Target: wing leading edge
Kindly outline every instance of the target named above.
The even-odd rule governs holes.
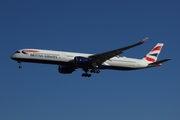
[[[134,47],[138,46],[142,44],[147,40],[149,39],[147,37],[145,38],[141,41],[139,42],[125,47],[117,49],[102,53],[93,55],[91,56],[89,56],[89,58],[92,62],[94,64],[97,66],[100,65],[107,60],[108,60],[113,57],[123,53],[123,51],[127,50]]]

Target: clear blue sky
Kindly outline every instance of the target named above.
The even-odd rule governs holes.
[[[180,47],[179,35],[180,31],[180,1],[176,0],[119,0],[108,1],[106,0],[76,0],[50,0],[0,0],[0,48],[1,52],[0,75],[0,119],[3,120],[93,120],[180,120],[180,67],[179,63],[180,59],[179,55]],[[148,41],[142,45],[124,52],[122,56],[141,58],[158,42],[163,42],[165,45],[159,59],[171,58],[174,59],[164,64],[161,67],[135,71],[109,71],[111,70],[101,71],[100,75],[95,74],[90,78],[81,77],[83,71],[79,70],[69,75],[59,74],[57,70],[58,66],[54,65],[48,65],[27,63],[23,63],[23,68],[19,69],[17,63],[9,58],[17,50],[23,48],[34,48],[60,50],[90,53],[100,53],[137,42],[147,36],[150,37]]]

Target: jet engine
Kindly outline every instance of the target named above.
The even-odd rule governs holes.
[[[79,56],[76,56],[74,59],[74,61],[75,65],[82,66],[88,66],[92,63],[91,62],[88,58]]]
[[[73,68],[74,67],[63,65],[59,65],[58,67],[58,71],[59,73],[68,74],[72,73],[72,72],[76,70]]]

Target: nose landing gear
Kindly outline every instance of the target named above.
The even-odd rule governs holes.
[[[20,61],[18,61],[19,65],[20,70],[22,67],[22,65]]]

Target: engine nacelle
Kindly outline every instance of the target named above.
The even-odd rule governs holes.
[[[76,56],[74,59],[74,61],[75,65],[82,66],[88,66],[92,63],[91,62],[88,58],[79,56]]]
[[[72,73],[72,72],[76,70],[72,67],[64,65],[59,65],[58,67],[58,71],[59,73],[68,74]]]

